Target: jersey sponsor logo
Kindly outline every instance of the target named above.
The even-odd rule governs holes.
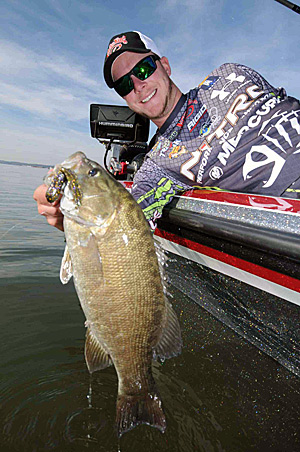
[[[180,144],[179,140],[177,140],[173,142],[166,139],[160,139],[154,146],[151,151],[149,151],[148,155],[150,158],[157,157],[164,157],[168,156],[169,159],[177,158],[178,157],[189,152],[187,148],[183,145]]]
[[[190,153],[191,154],[191,158],[181,165],[180,172],[180,173],[188,179],[192,181],[195,181],[196,176],[195,175],[191,170],[199,163],[201,156],[202,152],[199,148],[197,150]]]
[[[162,213],[158,212],[158,210],[155,210],[151,219],[148,220],[149,222],[150,227],[153,232],[156,229],[157,225],[157,220],[162,217]]]
[[[202,106],[198,112],[195,116],[187,125],[189,132],[193,131],[198,124],[201,119],[207,111],[207,109],[206,105],[202,105]]]
[[[218,76],[211,76],[206,78],[198,85],[200,89],[207,90],[209,90],[217,81],[220,77]]]
[[[185,120],[193,114],[195,109],[195,105],[199,104],[197,99],[191,100],[193,99],[189,99],[188,101],[188,105],[186,110],[182,116],[176,126],[182,128],[184,124]]]
[[[177,158],[180,156],[185,154],[189,152],[185,146],[183,145],[176,145],[174,146],[173,146],[171,151],[168,155],[169,159]]]
[[[172,141],[178,136],[179,132],[178,130],[173,130],[173,131],[168,138],[168,140]]]
[[[210,134],[207,138],[207,142],[210,143],[214,138],[221,139],[226,132],[226,126],[235,126],[239,119],[238,113],[239,113],[249,108],[250,105],[263,94],[263,91],[258,90],[258,85],[251,85],[246,91],[246,93],[242,93],[237,96],[233,101],[219,126],[217,127],[215,131]]]
[[[299,121],[300,115],[300,110],[293,111],[289,112],[285,111],[281,112],[277,112],[268,120],[263,123],[259,132],[265,139],[273,144],[277,148],[285,154],[292,146],[299,147],[300,145],[300,125]],[[287,126],[294,130],[298,134],[298,138],[294,132],[292,138],[286,129]],[[274,136],[273,130],[277,131],[276,132],[276,139]],[[275,124],[273,120],[279,118]],[[293,153],[297,153],[297,151]]]
[[[256,111],[254,115],[249,118],[247,125],[241,127],[237,134],[235,136],[228,140],[227,139],[229,135],[233,128],[231,128],[225,133],[220,142],[222,146],[222,151],[218,152],[217,158],[222,165],[225,167],[230,156],[236,149],[244,133],[253,128],[258,127],[262,120],[263,120],[263,116],[267,115],[279,102],[279,99],[273,98],[267,101]]]
[[[209,158],[212,151],[212,149],[205,140],[201,145],[199,149],[200,149],[203,155],[202,158],[199,168],[197,176],[197,181],[198,183],[202,183],[204,171],[207,165],[208,161]]]
[[[203,166],[200,165],[200,168],[203,168],[203,172],[207,163],[207,159],[211,152],[211,149],[209,145],[204,141],[197,150],[190,153],[191,157],[181,165],[180,169],[180,173],[188,179],[194,182],[196,178],[196,176],[192,171],[199,162],[202,155],[204,151],[204,155],[208,150],[209,154],[205,159]],[[198,181],[198,176],[197,178],[197,183]],[[203,162],[203,157],[202,160]]]
[[[154,188],[137,199],[137,202],[141,207],[146,218],[150,223],[151,229],[155,230],[157,219],[161,217],[164,206],[169,203],[178,191],[182,191],[184,187],[175,183],[171,180],[166,177],[162,177]]]
[[[231,92],[227,90],[233,82],[243,83],[246,77],[242,75],[238,76],[234,72],[224,78],[226,79],[224,80],[228,80],[222,88],[223,89],[219,90],[214,89],[211,94],[211,98],[212,100],[218,97],[220,99],[219,100],[223,101],[230,93]]]
[[[221,178],[223,174],[223,169],[217,166],[213,166],[209,172],[209,177],[213,180],[217,180]]]
[[[121,36],[123,37],[119,37],[115,38],[109,46],[108,49],[107,54],[106,56],[108,57],[113,53],[121,49],[122,45],[124,44],[128,44],[128,42],[125,35]]]
[[[212,107],[210,111],[208,113],[209,116],[207,120],[202,126],[199,133],[199,137],[204,137],[208,135],[214,127],[216,123],[218,123],[221,119],[220,115],[219,117],[218,114],[218,110],[216,107]]]
[[[201,128],[199,133],[199,137],[204,137],[208,135],[210,133],[211,129],[211,122],[207,122],[209,123],[205,123]]]
[[[152,158],[156,156],[161,157],[165,157],[165,156],[173,146],[174,145],[173,142],[172,142],[167,139],[162,138],[156,143],[148,154],[150,158]]]
[[[262,188],[268,188],[272,186],[276,180],[280,173],[285,163],[285,159],[276,153],[276,152],[266,145],[254,145],[251,149],[246,155],[245,161],[242,172],[245,181],[250,179],[253,177],[252,172],[273,163],[273,164],[270,176],[267,180],[264,181]]]

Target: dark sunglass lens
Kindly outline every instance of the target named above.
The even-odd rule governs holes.
[[[133,84],[131,79],[129,75],[125,75],[125,76],[121,78],[119,82],[115,85],[115,89],[118,94],[122,97],[123,97],[130,93],[133,88]]]
[[[141,80],[145,80],[146,79],[153,74],[156,69],[156,65],[152,57],[147,57],[144,59],[134,67],[132,71],[135,76]]]

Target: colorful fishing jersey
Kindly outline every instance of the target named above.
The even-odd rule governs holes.
[[[156,143],[148,153],[144,163],[134,178],[132,194],[141,206],[152,228],[155,228],[156,220],[161,216],[163,207],[170,202],[177,192],[197,187],[213,187],[226,190],[275,196],[296,197],[300,194],[300,105],[298,100],[288,96],[283,88],[274,88],[258,72],[239,64],[224,64],[213,72],[197,87],[182,96],[169,118],[158,131]]]

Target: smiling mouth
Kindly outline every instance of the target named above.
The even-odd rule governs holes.
[[[141,101],[142,103],[146,103],[147,102],[155,95],[157,90],[155,89],[148,97]]]

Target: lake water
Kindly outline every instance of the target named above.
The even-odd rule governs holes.
[[[245,291],[233,290],[224,278],[201,269],[170,254],[168,267],[172,303],[179,317],[184,345],[182,353],[179,357],[154,365],[154,372],[163,401],[167,420],[167,429],[165,435],[147,426],[141,426],[126,434],[118,442],[113,428],[117,390],[117,377],[112,366],[89,377],[83,354],[85,332],[84,319],[72,282],[63,287],[59,279],[59,269],[64,247],[64,235],[48,225],[43,217],[38,216],[32,196],[34,190],[41,182],[46,170],[35,168],[0,164],[0,271],[1,311],[0,450],[7,452],[44,452],[120,451],[245,452],[296,452],[300,450],[299,413],[300,392],[299,377],[299,307],[259,294],[255,306],[260,329],[254,327],[253,311]],[[278,318],[282,334],[275,335]],[[229,301],[227,311],[223,306],[225,296]]]

